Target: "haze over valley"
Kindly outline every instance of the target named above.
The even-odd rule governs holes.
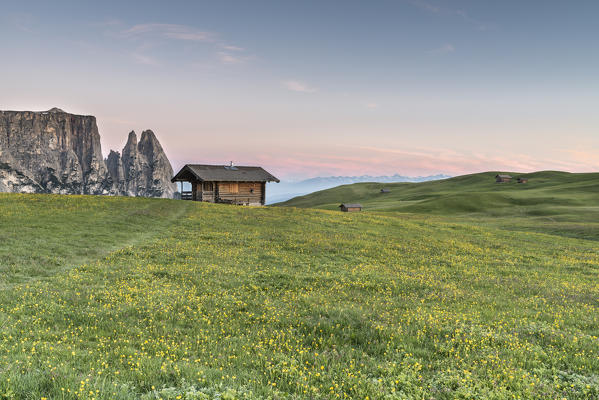
[[[303,195],[318,191],[335,187],[340,185],[344,185],[361,182],[375,182],[379,183],[404,182],[421,182],[449,178],[450,176],[441,174],[428,176],[416,177],[411,177],[396,174],[388,176],[372,176],[368,175],[356,176],[340,176],[316,177],[298,181],[282,181],[277,184],[269,184],[269,190],[267,193],[267,204],[271,204],[288,200],[294,197]]]

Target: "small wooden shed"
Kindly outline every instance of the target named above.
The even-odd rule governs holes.
[[[260,167],[250,166],[235,166],[231,163],[230,165],[219,165],[187,164],[170,180],[174,182],[190,182],[192,191],[185,192],[181,183],[181,198],[187,200],[244,205],[265,205],[266,182],[280,182],[278,179]]]
[[[342,203],[339,207],[342,212],[357,212],[361,211],[362,207],[362,205],[361,204],[353,203]]]
[[[495,176],[495,178],[497,183],[503,183],[510,182],[512,178],[512,176],[503,174],[499,174]]]
[[[386,188],[381,188],[380,191],[380,193],[390,193],[390,190]]]
[[[528,183],[528,178],[523,177],[519,177],[517,181],[519,183]]]

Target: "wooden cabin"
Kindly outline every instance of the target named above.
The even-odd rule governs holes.
[[[361,204],[356,204],[358,203],[352,204],[346,203],[342,203],[339,207],[342,212],[357,212],[361,211],[362,207]]]
[[[523,177],[519,177],[517,180],[518,183],[528,183],[528,178]]]
[[[503,183],[510,182],[512,178],[512,176],[508,175],[499,174],[495,176],[496,182],[497,183]]]
[[[278,179],[260,167],[248,166],[236,166],[232,165],[215,165],[187,164],[170,180],[174,182],[181,182],[181,199],[187,200],[244,205],[265,205],[266,182],[280,182]],[[190,182],[192,191],[183,191],[183,182]]]

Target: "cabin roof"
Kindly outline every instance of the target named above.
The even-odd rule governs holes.
[[[504,178],[511,179],[512,177],[512,176],[504,174],[500,174],[496,175],[496,178]]]
[[[357,203],[343,203],[338,207],[355,208],[362,208],[362,205]]]
[[[186,164],[171,180],[172,182],[193,180],[204,181],[212,181],[251,182],[280,182],[279,179],[267,172],[262,167],[250,166],[209,165],[199,164]]]

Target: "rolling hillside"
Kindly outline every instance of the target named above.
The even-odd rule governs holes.
[[[599,253],[596,241],[499,228],[481,220],[464,220],[419,214],[377,213],[348,213],[286,207],[243,207],[159,199],[0,194],[0,399],[147,399],[459,399],[590,399],[599,397]],[[536,219],[524,219],[532,227]]]
[[[437,181],[417,183],[361,183],[345,185],[299,197],[275,205],[335,210],[341,202],[362,203],[365,211],[419,213],[442,215],[479,216],[507,216],[550,217],[564,221],[579,221],[583,215],[586,220],[599,221],[599,173],[576,174],[563,172],[544,171],[529,174],[509,173],[515,177],[528,177],[530,182],[523,184],[518,184],[515,179],[508,183],[496,184],[494,177],[497,172],[490,172],[467,175]],[[391,193],[380,193],[381,188],[389,189]]]

